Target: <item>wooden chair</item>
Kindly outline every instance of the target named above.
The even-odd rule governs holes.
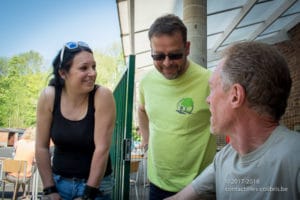
[[[3,159],[5,160],[1,160],[1,172],[2,192],[2,199],[4,199],[5,183],[10,183],[14,184],[14,187],[13,200],[15,200],[17,196],[17,192],[18,192],[20,186],[22,186],[24,194],[23,195],[27,194],[26,193],[26,187],[27,183],[29,188],[31,177],[26,177],[27,167],[27,161],[8,159]],[[15,176],[8,174],[13,172]]]

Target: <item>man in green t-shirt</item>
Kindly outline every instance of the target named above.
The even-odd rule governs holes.
[[[187,31],[186,27],[180,19],[174,15],[167,15],[159,18],[151,25],[149,32],[149,36],[153,61],[156,69],[148,73],[141,81],[139,87],[140,102],[138,111],[139,123],[143,139],[149,142],[148,157],[148,176],[150,183],[150,200],[158,200],[170,196],[179,191],[195,178],[207,165],[211,163],[216,151],[216,144],[214,136],[210,134],[210,112],[206,102],[206,98],[209,94],[208,80],[210,76],[210,72],[197,64],[187,59],[190,51],[190,43],[187,39]]]

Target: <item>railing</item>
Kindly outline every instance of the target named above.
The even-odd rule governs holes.
[[[135,56],[130,54],[129,59],[129,64],[127,69],[123,75],[117,86],[113,92],[116,104],[117,114],[115,127],[112,140],[112,144],[110,153],[111,155],[115,182],[115,186],[113,192],[113,200],[129,200],[129,190],[130,182],[129,184],[130,164],[130,150],[131,142],[132,122],[133,100],[134,83],[135,63]]]

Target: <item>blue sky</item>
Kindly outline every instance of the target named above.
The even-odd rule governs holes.
[[[88,43],[92,49],[103,50],[115,42],[121,42],[116,1],[114,0],[0,0],[0,42],[1,46],[0,51],[0,57],[10,57],[14,55],[32,50],[39,52],[46,60],[52,60],[64,43],[70,41],[84,41]]]

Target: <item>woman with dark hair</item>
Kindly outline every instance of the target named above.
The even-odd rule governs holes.
[[[54,78],[50,81],[49,86],[43,90],[38,101],[37,114],[36,158],[38,168],[40,173],[44,188],[44,196],[51,200],[94,199],[111,199],[111,194],[113,185],[111,165],[110,161],[109,152],[115,120],[115,114],[116,110],[113,96],[110,90],[102,86],[95,84],[97,74],[96,69],[96,65],[91,48],[85,42],[68,42],[63,47],[53,61],[53,72]],[[52,167],[49,151],[50,140],[52,140],[55,146]]]

